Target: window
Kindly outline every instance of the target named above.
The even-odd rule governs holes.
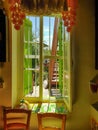
[[[68,104],[70,101],[70,84],[71,76],[70,57],[70,33],[67,33],[62,20],[60,17],[51,17],[45,16],[41,17],[27,16],[24,23],[24,73],[23,71],[24,78],[23,83],[24,81],[24,94],[26,98],[31,98],[31,100],[35,99],[39,101],[55,101],[64,99],[63,100]]]

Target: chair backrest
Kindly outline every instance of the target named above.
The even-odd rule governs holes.
[[[9,109],[5,108],[4,108],[3,112],[4,126],[4,130],[12,129],[12,130],[16,129],[29,130],[30,122],[31,110],[21,109],[17,109],[7,108]]]
[[[66,118],[66,114],[54,113],[39,113],[37,114],[38,120],[38,129],[41,130],[65,130]]]

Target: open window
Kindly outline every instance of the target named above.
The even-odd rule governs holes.
[[[11,8],[6,8],[8,12],[9,18],[9,26],[11,27],[10,32],[11,38],[10,36],[11,48],[11,73],[11,77],[12,83],[11,81],[12,104],[14,107],[17,102],[19,102],[22,97],[31,102],[54,102],[61,101],[65,102],[69,110],[71,110],[72,99],[71,94],[71,75],[72,77],[71,70],[71,49],[70,32],[76,20],[76,10],[78,6],[77,1],[65,1],[67,0],[59,1],[39,1],[23,0],[21,3],[19,0],[14,2],[6,3],[5,8],[7,4]],[[25,14],[28,15],[24,21]],[[20,16],[17,18],[17,14]]]
[[[60,17],[40,16],[42,17],[27,16],[27,17],[24,22],[24,58],[23,63],[24,67],[23,74],[23,80],[24,94],[25,98],[29,99],[33,101],[33,99],[37,101],[46,102],[51,102],[64,101],[70,110],[71,106],[71,68],[70,61],[71,63],[70,38],[70,33],[67,32],[65,27],[64,27],[62,19]]]

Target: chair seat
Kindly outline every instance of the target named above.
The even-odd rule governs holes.
[[[17,126],[17,128],[21,128],[26,129],[26,124],[22,123],[8,123],[7,126],[8,129],[15,129]]]

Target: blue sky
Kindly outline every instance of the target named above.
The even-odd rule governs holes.
[[[53,34],[54,26],[54,19],[52,16],[49,21],[49,17],[44,17],[43,24],[43,37],[44,35],[43,42],[44,40],[46,44],[52,43]],[[32,16],[33,17],[29,17],[29,18],[32,22],[33,23],[32,26],[33,24],[32,33],[33,31],[36,35],[37,39],[39,38],[39,26],[40,24],[39,17],[36,17],[36,18]],[[50,28],[49,26],[50,24]],[[49,31],[50,29],[50,33]],[[36,31],[35,32],[35,30],[36,30]],[[50,36],[50,37],[49,38],[49,36]]]

